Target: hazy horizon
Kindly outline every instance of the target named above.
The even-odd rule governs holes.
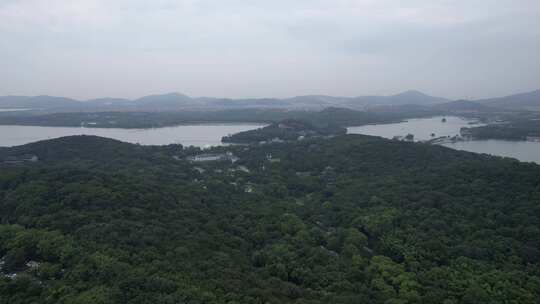
[[[535,0],[503,1],[409,1],[405,4],[395,0],[282,1],[192,0],[176,1],[160,0],[156,1],[54,0],[8,0],[0,2],[0,35],[0,95],[43,95],[60,96],[83,100],[105,97],[133,99],[147,95],[179,92],[187,95],[232,98],[282,98],[306,95],[353,96],[378,95],[393,95],[409,90],[417,90],[429,95],[453,99],[476,99],[505,96],[540,89],[540,2]]]
[[[208,98],[240,100],[243,99],[284,99],[308,96],[325,96],[341,98],[352,98],[361,97],[380,96],[384,97],[397,95],[410,92],[418,92],[433,97],[449,99],[449,101],[462,100],[469,100],[473,101],[477,99],[454,99],[444,96],[433,95],[419,90],[412,89],[388,94],[372,95],[374,94],[364,94],[352,96],[321,94],[311,94],[288,96],[279,97],[273,96],[257,96],[237,97],[211,96],[207,95],[203,96],[195,96],[187,94],[183,92],[161,92],[151,93],[147,95],[137,96],[132,98],[120,96],[97,96],[90,98],[80,98],[69,96],[42,94],[35,95],[15,94],[5,94],[7,95],[0,94],[0,97],[12,96],[13,97],[36,97],[43,96],[67,98],[79,101],[89,101],[97,99],[118,99],[135,100],[146,97],[172,94],[176,94],[185,95],[191,98]],[[540,91],[540,88],[525,92],[516,92],[514,93],[496,96],[489,96],[481,99],[497,98],[532,92]]]

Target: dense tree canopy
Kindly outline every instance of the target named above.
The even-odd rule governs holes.
[[[529,137],[540,137],[540,116],[538,112],[511,112],[500,114],[495,116],[490,114],[483,114],[479,116],[481,121],[489,123],[487,125],[479,126],[473,126],[463,129],[462,133],[475,139],[489,139],[512,140],[525,140]]]
[[[394,111],[379,111],[375,109],[367,111],[360,111],[344,108],[331,107],[319,111],[309,110],[265,109],[256,108],[227,110],[203,111],[190,110],[186,111],[154,112],[77,112],[44,113],[31,111],[0,112],[0,125],[64,126],[69,127],[76,127],[83,126],[93,128],[148,128],[200,123],[243,123],[247,122],[260,123],[272,123],[287,119],[297,119],[324,126],[329,125],[350,126],[397,121],[407,118],[416,117],[427,117],[441,113],[437,111],[404,110]]]
[[[540,292],[540,169],[538,165],[422,144],[390,141],[368,136],[344,135],[329,139],[310,139],[293,143],[212,148],[213,153],[229,151],[241,159],[235,163],[225,161],[192,163],[185,158],[201,152],[197,149],[178,146],[145,147],[89,136],[70,137],[0,150],[0,160],[14,155],[31,154],[38,156],[40,161],[0,165],[0,303],[447,303],[539,303]]]
[[[287,119],[258,129],[250,130],[223,137],[221,142],[230,143],[240,143],[244,144],[251,143],[256,143],[274,141],[294,141],[307,138],[340,135],[346,134],[347,132],[346,128],[330,123],[325,123],[313,124],[307,121]]]

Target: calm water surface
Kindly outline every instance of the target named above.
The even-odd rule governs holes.
[[[466,141],[451,143],[447,143],[442,145],[450,148],[472,152],[481,153],[485,153],[493,155],[509,157],[515,158],[521,161],[530,162],[534,162],[540,164],[540,143],[536,142],[516,141],[492,140],[477,140],[473,141]]]
[[[404,136],[410,133],[414,135],[416,141],[431,139],[431,133],[435,133],[435,137],[459,135],[460,128],[470,126],[470,121],[457,117],[446,117],[446,123],[441,122],[443,117],[435,117],[423,119],[413,119],[403,122],[397,123],[372,125],[348,128],[348,134],[361,134],[385,137],[390,139],[396,136]],[[515,158],[521,161],[540,163],[540,143],[520,141],[487,140],[463,141],[443,144],[443,146],[459,150]]]
[[[15,146],[37,141],[73,135],[95,135],[132,143],[138,143],[144,145],[152,145],[181,144],[185,146],[195,146],[202,147],[222,145],[221,138],[224,136],[240,132],[259,128],[265,126],[260,124],[200,124],[196,125],[187,125],[150,129],[89,128],[73,127],[51,127],[29,126],[0,126],[0,146]]]
[[[410,133],[414,135],[414,141],[427,140],[433,138],[430,134],[434,133],[435,137],[459,135],[462,127],[472,126],[468,123],[473,123],[472,121],[463,119],[459,117],[443,117],[441,116],[437,117],[418,119],[411,119],[400,123],[382,124],[369,125],[357,127],[352,127],[348,128],[348,133],[353,134],[361,134],[385,137],[390,139],[396,136],[405,136]],[[442,122],[442,118],[446,118],[446,122]]]
[[[11,112],[24,111],[28,111],[32,109],[18,108],[12,108],[10,109],[0,108],[0,112]]]

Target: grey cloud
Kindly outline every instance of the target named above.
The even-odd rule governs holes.
[[[144,94],[179,91],[192,95],[235,97],[288,96],[306,94],[356,95],[373,94],[389,94],[409,89],[416,89],[451,98],[486,97],[540,88],[540,2],[533,0],[472,0],[468,1],[422,0],[401,1],[393,0],[326,0],[270,1],[210,0],[156,1],[128,0],[111,1],[99,0],[28,0],[22,1],[9,0],[0,2],[0,94],[46,94],[85,98],[101,96],[136,97]]]

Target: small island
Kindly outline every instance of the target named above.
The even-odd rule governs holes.
[[[306,138],[321,137],[333,137],[331,136],[346,134],[346,128],[329,124],[317,125],[305,121],[299,120],[288,119],[259,129],[247,131],[223,137],[222,140],[223,143],[246,144],[251,144],[256,143],[260,144],[276,142],[282,142],[302,140]]]

